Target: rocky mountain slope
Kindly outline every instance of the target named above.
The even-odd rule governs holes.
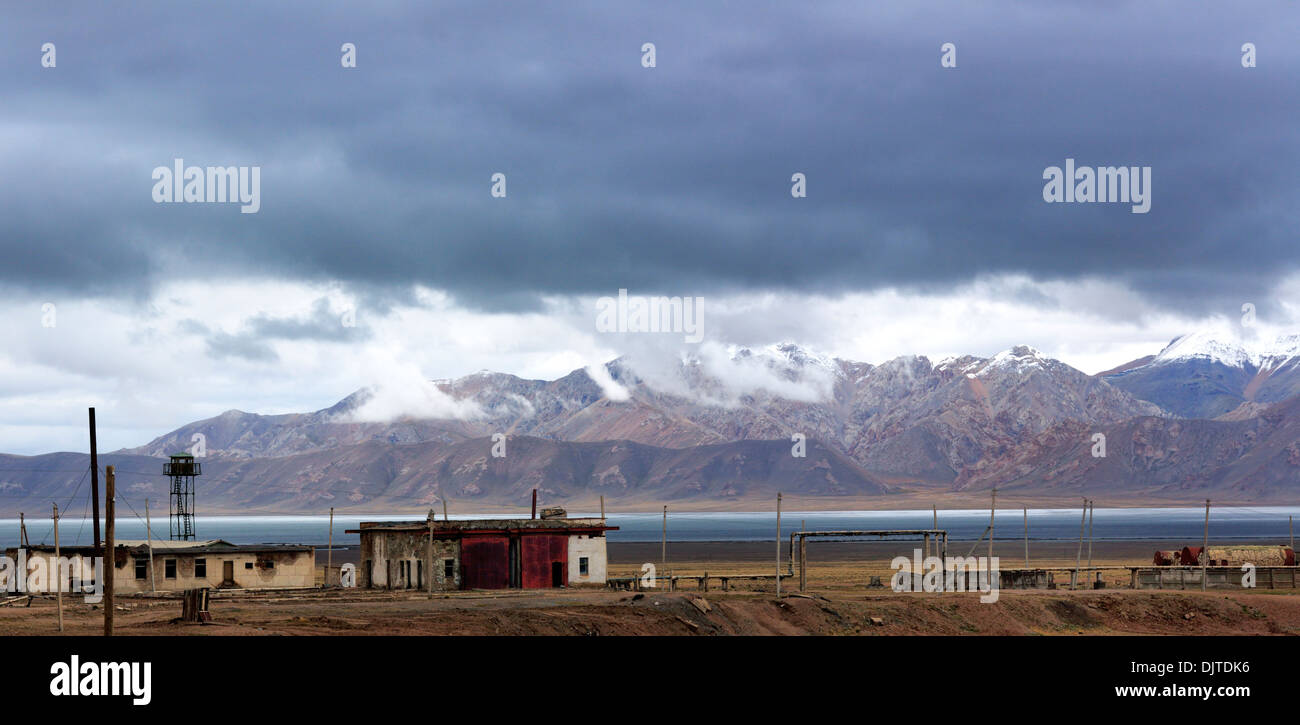
[[[996,487],[1007,490],[1032,490],[1037,493],[1114,494],[1117,489],[1131,496],[1198,498],[1209,495],[1228,496],[1232,499],[1293,504],[1300,493],[1300,396],[1266,407],[1257,415],[1237,421],[1142,417],[1098,427],[1072,421],[1054,426],[1001,458],[984,461],[965,470],[954,483],[958,491]],[[1095,433],[1105,435],[1105,457],[1093,456]]]
[[[625,399],[612,400],[584,369],[553,381],[526,380],[505,374],[481,373],[437,384],[438,391],[456,401],[473,403],[478,416],[369,422],[356,419],[372,392],[360,390],[329,409],[298,415],[262,416],[234,411],[191,424],[126,453],[159,456],[192,447],[195,434],[203,434],[209,457],[245,459],[286,456],[374,441],[389,443],[437,442],[447,444],[500,433],[574,442],[626,440],[647,445],[681,448],[747,440],[787,440],[799,433],[847,456],[869,470],[928,481],[951,481],[966,465],[1002,453],[1018,441],[1069,419],[1106,424],[1138,415],[1160,415],[1161,409],[1027,347],[1017,347],[990,358],[961,357],[934,364],[924,357],[902,357],[878,365],[822,358],[790,344],[758,351],[736,350],[721,367],[689,359],[680,361],[668,376],[641,375],[629,361],[615,360],[605,367],[610,379],[626,391]],[[754,377],[759,383],[737,390],[730,376]]]
[[[202,463],[200,510],[208,512],[319,512],[333,506],[367,511],[436,509],[444,498],[457,508],[508,505],[527,508],[534,487],[545,503],[596,502],[601,495],[624,509],[641,502],[678,501],[770,501],[778,491],[794,495],[859,497],[884,495],[888,486],[850,459],[814,441],[807,441],[805,457],[792,456],[789,441],[746,441],[673,449],[625,441],[583,443],[514,436],[505,438],[504,457],[494,457],[492,438],[469,439],[450,444],[430,442],[396,445],[374,441],[273,458],[205,458]],[[0,511],[41,510],[51,501],[85,502],[87,455],[60,453],[34,457],[0,456]],[[117,466],[119,487],[126,502],[142,513],[145,496],[161,503],[167,501],[167,481],[161,477],[162,459],[114,454],[100,457],[101,466]],[[18,480],[3,470],[43,470],[41,475]]]
[[[1111,501],[1226,494],[1238,500],[1285,501],[1300,487],[1300,376],[1294,336],[1255,346],[1222,343],[1210,335],[1179,337],[1161,352],[1093,377],[1022,345],[988,358],[965,356],[936,361],[909,355],[875,365],[821,356],[791,344],[685,357],[659,366],[623,359],[546,382],[488,371],[411,390],[364,389],[316,412],[268,416],[234,411],[184,426],[141,447],[101,458],[120,467],[125,495],[165,497],[161,457],[204,444],[203,498],[209,511],[315,511],[328,506],[413,509],[445,498],[483,506],[523,505],[534,486],[551,502],[593,501],[601,494],[621,505],[661,501],[732,502],[767,499],[778,490],[797,496],[858,498],[919,491],[973,492],[996,486],[1045,497],[1105,493]],[[64,453],[30,457],[0,456],[0,510],[38,509],[72,494],[86,468],[85,455]],[[1094,433],[1106,435],[1107,457],[1092,457]],[[506,435],[507,456],[491,456],[495,436]],[[799,435],[806,439],[807,458],[790,454]]]
[[[1176,415],[1189,418],[1212,418],[1227,414],[1244,405],[1255,403],[1275,403],[1300,394],[1300,335],[1285,335],[1275,339],[1243,342],[1219,333],[1201,332],[1176,338],[1157,355],[1144,362],[1137,361],[1100,375],[1112,385],[1153,403]]]

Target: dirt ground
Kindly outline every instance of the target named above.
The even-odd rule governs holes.
[[[594,588],[534,591],[426,593],[350,590],[250,593],[215,592],[211,607],[213,624],[179,624],[180,599],[122,598],[115,609],[116,632],[121,635],[803,635],[1097,635],[1160,634],[1177,635],[1300,634],[1300,592],[1069,590],[1001,591],[997,603],[983,604],[975,593],[900,593],[863,586],[865,573],[879,566],[824,562],[810,577],[809,591],[802,595],[790,591],[797,583],[787,580],[783,597],[777,600],[772,581],[735,585],[729,592],[695,590],[693,582],[674,592],[633,592]],[[57,635],[55,601],[43,598],[26,605],[0,607],[0,635]],[[68,596],[65,600],[65,633],[92,635],[102,632],[102,610]],[[704,562],[714,572],[741,573],[743,569],[765,564]]]

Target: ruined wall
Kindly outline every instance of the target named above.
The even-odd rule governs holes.
[[[460,547],[457,539],[434,539],[432,567],[429,560],[429,535],[424,532],[400,531],[362,531],[361,535],[361,561],[358,572],[358,585],[365,588],[427,589],[430,570],[432,574],[433,589],[437,591],[460,589]],[[449,567],[451,576],[446,576]]]
[[[315,551],[263,552],[216,552],[196,553],[154,550],[153,581],[149,575],[149,556],[147,552],[127,557],[125,562],[115,568],[115,590],[120,593],[151,592],[154,580],[158,591],[178,591],[200,587],[217,588],[224,585],[224,562],[232,562],[233,585],[225,584],[229,588],[252,589],[314,587]],[[198,559],[206,562],[206,576],[196,576],[196,566]],[[175,560],[175,577],[166,577],[168,560]],[[143,562],[144,577],[138,579],[136,561]]]
[[[568,552],[569,582],[573,584],[603,584],[607,581],[606,537],[582,534],[569,536]],[[582,557],[588,558],[588,572],[585,576],[580,573]]]
[[[260,552],[213,552],[202,553],[155,550],[153,568],[157,591],[176,591],[202,587],[217,588],[223,584],[223,561],[232,561],[234,587],[250,589],[308,587],[314,586],[314,551]],[[115,593],[129,594],[153,591],[153,581],[149,575],[149,557],[147,552],[137,555],[119,546],[112,567]],[[66,592],[79,580],[94,581],[93,559],[88,555],[81,560],[82,571],[64,571],[62,575]],[[45,560],[44,572],[54,572],[53,552],[29,552],[28,561],[38,558]],[[197,560],[206,561],[206,576],[196,576]],[[174,577],[166,577],[168,560],[175,560]],[[38,587],[41,591],[54,591],[51,584],[45,583]],[[137,560],[143,564],[143,577],[138,577]],[[71,555],[64,555],[65,564],[71,563]],[[49,583],[51,573],[40,578]]]

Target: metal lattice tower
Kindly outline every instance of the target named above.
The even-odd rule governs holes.
[[[193,455],[187,454],[170,455],[170,462],[164,464],[164,474],[171,478],[170,493],[169,531],[171,540],[194,540],[195,477],[201,474],[201,465],[195,461]]]

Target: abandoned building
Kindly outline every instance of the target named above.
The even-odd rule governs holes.
[[[606,580],[606,531],[617,530],[599,518],[565,519],[563,510],[545,510],[541,519],[488,519],[437,521],[432,513],[426,521],[362,522],[359,529],[347,531],[361,536],[361,565],[358,572],[358,586],[370,588],[452,590],[458,589],[555,588],[578,584],[604,584]]]
[[[313,547],[297,545],[235,545],[223,540],[189,541],[156,540],[152,541],[152,568],[149,542],[142,540],[126,540],[116,542],[113,560],[114,591],[120,595],[155,591],[178,591],[200,587],[252,589],[304,588],[315,586],[315,553]],[[63,572],[65,592],[94,581],[93,546],[63,546],[58,554],[66,561],[80,557],[81,565],[64,566]],[[54,547],[49,544],[25,547],[22,559],[28,562],[39,557],[46,560],[44,571],[54,572]],[[19,549],[13,548],[5,553],[14,561],[19,561]],[[41,588],[52,590],[48,585]]]

